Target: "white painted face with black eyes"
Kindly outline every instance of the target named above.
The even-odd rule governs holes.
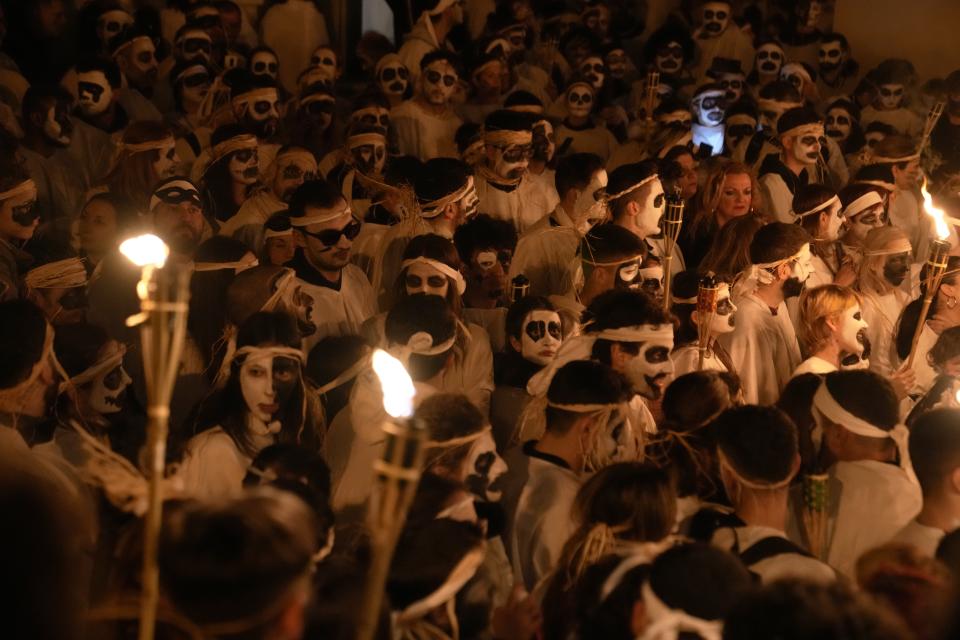
[[[98,17],[96,31],[102,45],[105,49],[111,39],[134,24],[134,19],[132,15],[126,11],[117,9],[105,11],[105,12]]]
[[[251,185],[257,182],[259,175],[259,159],[257,149],[243,149],[233,153],[228,161],[229,165],[229,172],[233,180],[238,183],[246,185]]]
[[[730,294],[729,285],[723,283],[720,286],[717,298],[717,305],[716,312],[710,320],[709,332],[714,335],[726,334],[732,332],[735,327],[735,314],[737,310],[737,306],[733,304]]]
[[[312,54],[310,64],[323,70],[325,76],[330,80],[336,79],[337,65],[337,57],[334,51],[327,47],[319,47]]]
[[[579,67],[579,71],[583,78],[591,84],[595,90],[599,90],[603,86],[605,78],[605,67],[602,59],[597,56],[589,56],[582,61]]]
[[[845,142],[850,136],[852,131],[853,119],[847,110],[839,107],[828,109],[825,120],[825,134],[840,143]]]
[[[832,41],[821,44],[818,53],[818,58],[819,66],[821,71],[831,72],[839,67],[844,61],[844,51],[839,41]]]
[[[900,108],[903,101],[905,89],[903,84],[883,84],[879,86],[878,99],[879,104],[883,110],[894,110]]]
[[[529,312],[524,320],[521,336],[521,355],[525,360],[541,366],[546,366],[554,359],[562,341],[562,326],[559,314],[554,311],[542,309]]]
[[[576,85],[568,90],[566,97],[567,109],[571,116],[576,117],[588,117],[593,107],[594,97],[593,92],[584,85]]]
[[[120,412],[123,407],[123,393],[132,381],[122,365],[122,359],[116,365],[95,378],[92,382],[88,394],[90,408],[101,414],[110,414]],[[101,354],[103,360],[117,357],[121,352],[121,346],[115,341],[110,341],[105,347]]]
[[[487,431],[474,441],[463,465],[464,483],[473,495],[480,500],[487,502],[498,502],[502,495],[502,489],[499,482],[508,469],[507,465],[497,452],[495,442],[491,434]]]
[[[658,178],[653,180],[649,187],[643,187],[648,189],[646,197],[639,203],[640,209],[636,216],[635,223],[640,233],[644,237],[657,234],[660,230],[660,220],[663,214],[665,205],[665,193],[661,182]]]
[[[756,52],[755,59],[755,68],[761,73],[767,75],[779,75],[781,69],[784,62],[784,52],[780,47],[772,43],[767,43],[759,47]]]
[[[278,74],[278,61],[275,55],[268,51],[259,51],[253,54],[250,64],[250,70],[254,75],[268,77],[275,80]]]
[[[84,116],[95,116],[105,112],[109,108],[113,95],[112,89],[104,73],[98,70],[77,73],[78,89],[78,108]]]
[[[684,59],[684,50],[681,44],[675,41],[671,41],[658,48],[654,61],[654,65],[658,71],[664,74],[669,75],[677,73],[682,67]]]
[[[175,143],[172,143],[156,151],[156,159],[152,162],[152,167],[157,180],[168,178],[176,174],[177,169],[180,159],[176,151]]]
[[[640,344],[639,353],[627,363],[625,374],[632,384],[635,392],[649,399],[659,399],[665,389],[672,379],[674,372],[674,365],[669,355],[673,348],[673,337],[651,339]]]
[[[839,347],[842,352],[857,354],[862,352],[864,348],[864,341],[865,331],[868,327],[868,323],[863,319],[863,315],[859,304],[855,304],[842,313],[841,321],[838,338]]]
[[[449,290],[449,278],[431,265],[424,263],[413,263],[408,266],[403,277],[406,291],[408,295],[420,294],[433,295],[445,298]]]
[[[398,62],[384,65],[381,69],[377,80],[381,89],[386,96],[401,96],[406,93],[409,82],[409,72],[406,66]]]
[[[290,398],[300,378],[300,362],[290,357],[279,356],[275,357],[248,357],[242,364],[239,372],[241,392],[249,412],[260,421],[268,423],[274,420],[283,409]]]
[[[353,164],[358,170],[367,175],[380,175],[385,165],[386,155],[386,148],[385,144],[381,142],[366,144],[351,149],[351,155],[353,159]]]
[[[701,15],[703,30],[703,35],[708,38],[714,38],[719,36],[726,30],[730,20],[731,14],[731,8],[729,3],[725,2],[708,2],[704,4]]]

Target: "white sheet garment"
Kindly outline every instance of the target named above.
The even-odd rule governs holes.
[[[486,213],[499,220],[510,222],[520,234],[532,227],[535,223],[551,212],[559,201],[555,189],[538,180],[530,180],[525,177],[516,188],[510,191],[505,191],[494,186],[483,178],[477,177],[475,182],[480,211]]]
[[[464,123],[450,106],[442,115],[438,116],[428,112],[413,100],[407,100],[394,107],[390,113],[391,125],[395,131],[399,154],[404,155],[411,155],[425,162],[434,157],[459,157],[455,139],[456,130]]]
[[[358,334],[364,321],[376,313],[376,303],[372,288],[362,270],[351,264],[343,267],[341,285],[339,291],[328,287],[315,285],[298,278],[302,292],[310,296],[313,301],[310,319],[317,327],[316,332],[302,340],[305,353],[324,337]]]

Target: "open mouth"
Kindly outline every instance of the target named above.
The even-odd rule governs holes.
[[[661,397],[666,386],[668,378],[667,374],[659,374],[656,376],[644,376],[646,382],[648,386],[653,392],[655,398]]]
[[[865,331],[862,330],[857,333],[857,339],[858,343],[862,346],[861,359],[868,359],[871,352],[871,345],[868,337]]]
[[[393,93],[402,93],[406,87],[401,83],[396,82],[389,85],[389,90]]]
[[[834,129],[826,130],[826,136],[837,139],[841,138],[843,136],[843,132],[839,130]]]
[[[709,22],[705,24],[705,30],[713,33],[717,33],[721,31],[721,24],[716,22]]]
[[[776,72],[777,68],[776,63],[765,62],[760,65],[761,70],[767,73],[772,73]]]
[[[258,168],[253,167],[251,168],[244,169],[243,174],[244,178],[256,178],[259,173]]]
[[[105,404],[119,408],[123,407],[120,400],[120,396],[107,396],[103,399]]]

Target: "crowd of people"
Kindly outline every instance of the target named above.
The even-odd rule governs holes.
[[[4,549],[2,637],[37,640],[132,637],[136,633],[151,460],[146,424],[157,371],[145,367],[138,326],[143,274],[118,249],[125,238],[152,232],[170,249],[165,269],[189,279],[186,336],[170,399],[159,545],[158,638],[334,639],[373,624],[377,639],[947,639],[960,635],[960,235],[960,72],[925,78],[890,44],[888,60],[861,68],[846,37],[833,30],[833,0],[696,0],[655,12],[656,3],[627,0],[412,0],[390,3],[397,33],[347,33],[362,4],[285,0],[5,0],[0,5],[0,546]],[[420,477],[390,560],[380,609],[368,607],[376,522],[367,513],[380,494],[374,471],[387,452],[385,390],[371,364],[379,348],[402,362],[416,388],[411,428],[425,430]]]

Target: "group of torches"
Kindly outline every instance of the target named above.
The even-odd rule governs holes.
[[[156,553],[162,505],[160,484],[164,476],[163,465],[170,395],[184,341],[189,278],[175,268],[163,268],[168,253],[159,238],[143,235],[120,250],[144,271],[138,289],[142,312],[129,321],[142,327],[142,345],[149,401],[149,501],[146,516],[139,640],[153,640],[159,591]],[[362,640],[374,637],[385,584],[396,543],[418,484],[423,460],[424,429],[413,417],[414,386],[403,363],[381,349],[376,351],[371,364],[381,383],[387,419],[384,424],[384,450],[373,471],[375,477],[368,515],[372,546],[371,566],[358,619],[357,637]],[[925,183],[922,189],[925,210],[935,224],[936,232],[927,266],[923,304],[907,362],[912,364],[919,338],[932,302],[946,270],[950,248],[949,233],[944,211],[934,205]],[[821,473],[804,476],[804,521],[811,552],[822,559],[826,549],[828,509],[827,475]],[[669,311],[671,304],[672,262],[683,220],[684,202],[677,187],[667,197],[661,224],[663,239],[663,305]],[[711,346],[710,326],[717,309],[721,281],[711,275],[700,280],[697,297],[699,369],[703,367]],[[658,95],[659,74],[649,73],[644,93],[647,136],[654,130],[653,112]],[[928,115],[921,150],[926,143],[945,105],[937,103]],[[514,300],[526,294],[530,283],[521,277],[513,281],[511,295]]]

